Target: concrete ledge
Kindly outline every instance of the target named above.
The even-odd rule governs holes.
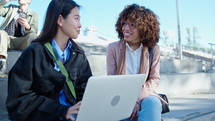
[[[9,50],[8,52],[7,65],[6,69],[6,73],[8,73],[15,63],[21,54],[23,52],[19,50]]]
[[[196,73],[203,72],[202,68],[202,64],[200,62],[190,61],[181,61],[174,59],[169,59],[161,58],[161,62],[160,73],[163,74],[167,73],[171,74],[178,73]],[[94,55],[90,54],[92,55],[87,55],[87,57],[91,66],[92,72],[93,70],[94,75],[102,75],[106,74],[106,55]]]
[[[201,92],[201,93],[206,92],[211,92],[215,90],[215,73],[190,73],[186,74],[162,74],[161,77],[160,84],[158,88],[158,92],[164,93],[170,95],[178,95],[178,96],[186,94],[193,94]]]
[[[91,68],[93,75],[106,75],[106,56],[102,55],[90,55],[88,56],[87,57],[87,58],[91,67]]]
[[[160,66],[161,70],[160,68],[160,73],[164,74],[167,73],[191,73],[202,72],[203,70],[202,66],[203,68],[203,66],[201,62],[194,61],[184,60],[181,61],[176,59],[169,59],[161,57],[160,64],[161,62]]]

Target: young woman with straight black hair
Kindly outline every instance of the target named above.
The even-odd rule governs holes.
[[[41,33],[37,39],[25,50],[23,52],[9,73],[8,81],[8,95],[6,103],[10,118],[13,121],[58,121],[75,120],[75,118],[78,113],[88,79],[92,74],[88,61],[83,51],[72,39],[76,39],[80,33],[81,24],[80,23],[79,6],[74,0],[52,0],[48,7],[44,25]],[[66,76],[61,73],[62,69],[57,60],[60,60],[69,76]],[[53,49],[53,55],[47,46],[47,44]],[[70,83],[65,80],[70,78]],[[70,88],[72,86],[74,90]]]

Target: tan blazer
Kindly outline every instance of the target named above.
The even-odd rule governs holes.
[[[143,86],[148,85],[148,90],[152,91],[150,92],[155,92],[158,85],[159,85],[160,75],[160,49],[158,45],[155,45],[153,48],[153,57],[152,64],[150,70],[149,81],[148,79],[145,85]],[[107,55],[106,59],[107,63],[107,74],[110,75],[115,75],[116,73],[116,71],[119,66],[119,62],[118,62],[120,57],[120,53],[122,49],[123,45],[124,44],[120,41],[115,42],[111,43],[110,43],[107,48]],[[149,70],[149,55],[148,48],[145,48],[144,53],[144,60],[143,60],[145,64],[144,73],[147,74],[148,74]]]

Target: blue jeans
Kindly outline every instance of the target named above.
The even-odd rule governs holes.
[[[157,97],[153,96],[150,96],[146,97],[143,101],[142,99],[140,110],[138,113],[138,120],[136,121],[161,121],[161,116],[162,106],[161,102]],[[126,120],[121,120],[124,121],[132,121],[128,119],[124,119]]]

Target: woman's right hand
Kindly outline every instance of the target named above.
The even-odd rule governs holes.
[[[140,104],[141,103],[137,102],[136,103],[131,116],[130,119],[133,120],[137,118],[138,117],[138,113],[140,109]]]
[[[80,110],[81,101],[79,101],[79,102],[69,108],[66,114],[66,119],[70,120],[75,121],[75,117],[71,116],[74,114],[78,114],[79,108]]]

